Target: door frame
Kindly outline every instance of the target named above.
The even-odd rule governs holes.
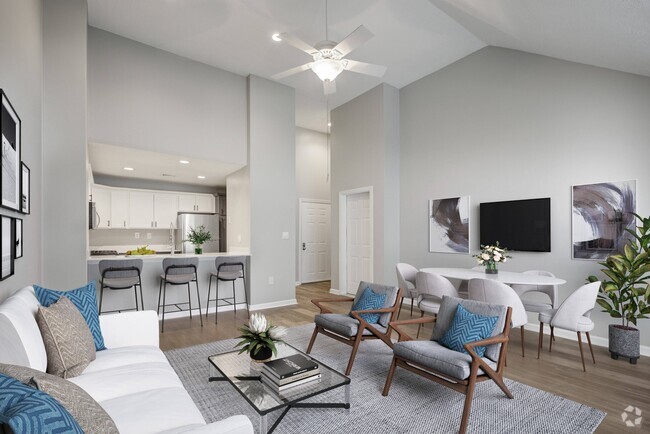
[[[302,203],[310,203],[329,204],[330,206],[330,256],[331,254],[331,200],[314,199],[304,198],[299,198],[298,214],[298,247],[298,283],[302,284],[302,242]],[[330,266],[330,280],[331,278],[331,264]]]
[[[358,188],[341,191],[339,193],[339,285],[339,293],[343,295],[348,294],[347,281],[347,196],[363,193],[368,193],[369,197],[370,219],[370,259],[371,281],[374,280],[374,218],[373,189],[372,185]]]

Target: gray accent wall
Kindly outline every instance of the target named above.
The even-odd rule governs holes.
[[[571,260],[571,185],[637,179],[638,211],[647,216],[650,212],[647,192],[650,188],[650,78],[550,58],[502,48],[487,47],[402,89],[400,93],[401,128],[400,201],[392,204],[401,210],[401,238],[400,259],[417,267],[471,267],[476,264],[470,255],[428,253],[427,201],[431,199],[467,195],[471,196],[471,254],[479,249],[479,203],[550,196],[552,213],[552,251],[548,253],[512,252],[513,259],[499,269],[518,271],[533,269],[549,270],[568,282],[560,287],[560,299],[564,299],[600,268],[595,261]],[[607,325],[616,321],[597,311],[592,317],[597,325],[592,335],[607,338]],[[642,345],[650,345],[650,320],[640,320]],[[381,170],[381,166],[369,160],[370,167],[365,172]],[[536,316],[530,315],[531,322],[537,323]]]
[[[0,283],[0,302],[22,287],[41,281],[42,262],[41,209],[42,116],[41,109],[43,69],[43,55],[42,4],[41,0],[0,0],[0,87],[4,90],[21,119],[22,131],[22,160],[31,168],[31,215],[24,215],[2,208],[2,214],[23,219],[24,235],[23,239],[24,257],[15,261],[15,275]]]
[[[70,289],[86,284],[87,272],[86,260],[87,250],[87,239],[86,126],[87,4],[85,0],[46,0],[43,5],[43,87],[42,110],[42,174],[43,178],[42,249],[43,272],[42,285],[60,289]],[[38,167],[32,167],[32,173],[38,172]],[[35,142],[25,146],[37,146]]]

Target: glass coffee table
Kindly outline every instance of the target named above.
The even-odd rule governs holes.
[[[208,357],[210,364],[210,374],[209,381],[227,381],[244,397],[260,416],[259,428],[261,433],[268,434],[274,431],[291,408],[343,408],[349,411],[350,407],[350,378],[345,376],[310,356],[287,344],[281,343],[277,345],[278,355],[274,359],[299,354],[306,356],[319,364],[321,376],[320,380],[316,380],[278,393],[267,386],[262,382],[260,377],[263,364],[253,361],[247,353],[239,354],[237,350]],[[303,402],[308,399],[343,386],[344,390],[344,402],[336,403],[325,403]],[[266,421],[268,414],[279,409],[285,409],[269,429]]]

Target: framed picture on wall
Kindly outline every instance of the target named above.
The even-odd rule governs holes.
[[[15,228],[11,217],[5,216],[0,216],[0,280],[6,279],[14,274],[15,241],[14,233]]]
[[[429,252],[452,253],[469,254],[470,220],[470,196],[462,196],[458,197],[429,200],[428,212],[429,222]]]
[[[13,210],[20,211],[20,182],[21,128],[21,121],[5,93],[0,89],[1,104],[0,109],[0,133],[1,147],[0,190],[0,205]]]
[[[31,207],[30,182],[30,169],[25,163],[21,163],[21,212],[25,214],[30,214]]]
[[[15,236],[15,258],[23,258],[23,220],[19,218],[14,218],[15,226],[14,232]]]

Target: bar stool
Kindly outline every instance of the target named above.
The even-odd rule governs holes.
[[[102,308],[104,289],[118,290],[134,288],[135,302],[135,311],[139,310],[138,299],[138,286],[140,290],[140,299],[142,308],[144,311],[144,303],[142,294],[141,273],[143,266],[143,259],[127,259],[125,260],[100,260],[98,265],[101,276],[100,281],[100,290],[99,313],[102,314]],[[120,312],[121,310],[108,311],[111,312]],[[125,310],[134,310],[132,309],[122,309]]]
[[[161,276],[159,288],[158,309],[158,315],[162,306],[162,320],[161,333],[164,332],[164,322],[166,302],[166,289],[168,284],[174,286],[187,285],[188,297],[188,302],[173,303],[168,306],[175,306],[178,311],[186,311],[178,305],[189,305],[190,320],[192,317],[192,308],[190,290],[190,283],[195,281],[199,308],[199,316],[201,323],[201,327],[203,327],[203,323],[201,314],[200,297],[197,273],[198,258],[192,257],[190,258],[167,258],[163,259],[162,267],[164,272]],[[161,302],[161,294],[162,296],[162,305]]]
[[[246,256],[232,256],[230,257],[217,257],[215,260],[216,273],[212,271],[209,280],[208,295],[206,305],[206,319],[208,314],[208,309],[210,301],[215,301],[215,323],[217,325],[219,301],[223,301],[225,305],[232,305],[236,314],[236,304],[245,304],[248,317],[249,311],[245,272],[245,268],[244,264],[246,260]],[[232,282],[232,297],[225,297],[219,298],[219,281]],[[244,289],[244,302],[236,303],[236,288],[235,283],[240,277],[243,281]],[[211,286],[214,277],[216,284],[216,298],[210,300]]]

